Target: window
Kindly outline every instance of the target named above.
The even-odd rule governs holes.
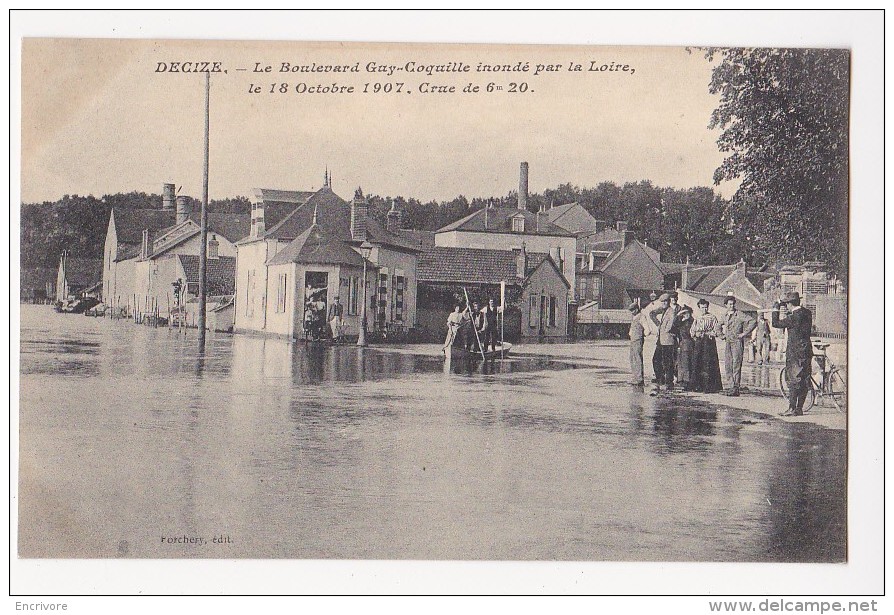
[[[359,310],[359,300],[361,287],[359,277],[350,277],[348,285],[349,289],[348,292],[347,313],[350,315],[357,315]]]
[[[829,285],[827,280],[806,280],[804,286],[805,294],[816,295],[828,295]]]
[[[387,269],[383,268],[379,275],[378,286],[376,296],[376,303],[375,307],[376,321],[380,329],[384,327],[387,317],[387,312],[389,277]]]
[[[396,275],[394,278],[394,282],[393,286],[394,290],[393,315],[393,320],[396,322],[403,322],[404,310],[404,301],[405,277],[401,275]]]
[[[522,233],[525,231],[525,218],[522,216],[517,216],[512,218],[512,231]]]
[[[557,298],[554,296],[550,296],[549,301],[549,307],[548,326],[552,327],[556,327],[557,313]]]
[[[287,278],[287,274],[280,274],[278,280],[278,285],[276,309],[276,313],[284,313],[286,310]]]
[[[534,295],[529,295],[529,310],[528,319],[530,328],[535,328],[538,326],[538,322],[539,318],[537,300],[538,302],[538,297]]]

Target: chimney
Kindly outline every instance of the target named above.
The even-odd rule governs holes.
[[[360,187],[359,186],[355,193],[351,206],[351,234],[352,240],[359,241],[367,241],[367,236],[366,228],[367,222],[367,213],[368,207]]]
[[[402,227],[403,213],[397,206],[396,202],[392,201],[391,209],[386,213],[386,227],[389,233],[397,233]]]
[[[620,233],[626,232],[628,228],[628,224],[627,221],[617,221],[616,224],[616,230]]]
[[[635,238],[635,234],[633,231],[625,230],[622,233],[622,249],[625,248],[633,242]]]
[[[736,267],[737,271],[741,271],[744,275],[746,272],[746,264],[743,257],[737,264]]]
[[[207,259],[219,259],[219,243],[216,238],[216,235],[212,234],[208,242],[207,251]]]
[[[176,223],[179,224],[184,222],[188,219],[191,212],[191,206],[188,197],[184,196],[178,196],[176,199]]]
[[[686,260],[681,271],[681,280],[680,289],[685,291],[689,289],[689,258],[687,254]]]
[[[165,183],[163,185],[162,206],[162,210],[169,211],[174,211],[175,193],[175,184]]]
[[[143,230],[140,255],[140,259],[144,260],[149,258],[152,255],[153,241],[152,235],[148,229]]]
[[[516,253],[516,274],[518,278],[525,278],[527,274],[527,256],[525,243],[523,242],[520,249]]]
[[[527,162],[521,162],[520,167],[520,174],[518,196],[518,209],[523,210],[527,209],[528,191],[528,178],[529,166]]]
[[[264,203],[263,198],[259,198],[256,202],[252,202],[250,237],[254,238],[261,237],[265,234],[264,207]]]

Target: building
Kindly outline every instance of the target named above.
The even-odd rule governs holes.
[[[787,264],[779,266],[772,277],[765,280],[763,297],[766,305],[771,304],[781,293],[798,292],[802,298],[802,305],[813,313],[813,322],[816,335],[828,339],[843,339],[847,337],[848,315],[847,293],[844,283],[833,274],[825,263],[813,261],[799,265]]]
[[[178,215],[174,225],[160,230],[155,238],[148,229],[144,229],[141,250],[131,266],[133,271],[133,302],[132,313],[140,320],[145,313],[168,319],[172,310],[184,305],[187,296],[198,296],[198,263],[202,245],[200,223],[193,218],[185,198],[179,197],[178,202]],[[249,234],[249,214],[209,213],[206,251],[208,266],[208,295],[225,295],[234,293],[235,276],[236,242]],[[185,296],[179,297],[174,291],[175,282],[184,288]]]
[[[102,261],[98,259],[79,258],[70,256],[65,250],[60,257],[55,286],[56,292],[55,297],[56,301],[64,301],[75,298],[96,285],[101,280],[102,268]]]
[[[506,283],[506,309],[504,333],[507,340],[553,338],[562,338],[567,335],[571,286],[551,256],[546,253],[530,253],[523,243],[519,250],[443,247],[435,247],[421,254],[419,260],[419,322],[429,339],[443,339],[446,329],[446,318],[456,304],[464,303],[467,292],[471,301],[477,301],[483,306],[489,298],[500,304],[501,281]]]
[[[135,263],[140,256],[143,239],[143,232],[155,233],[176,223],[176,216],[174,210],[115,208],[111,211],[104,247],[102,271],[102,297],[104,302],[118,314],[132,315],[135,303],[134,290]]]
[[[521,163],[518,204],[517,208],[507,207],[485,207],[436,231],[434,244],[438,247],[508,250],[520,250],[524,243],[528,252],[549,254],[568,282],[575,288],[575,268],[576,240],[574,234],[550,222],[547,212],[532,212],[527,210],[528,164]]]
[[[250,235],[237,243],[235,326],[236,332],[254,332],[303,337],[303,320],[294,320],[294,313],[302,313],[307,302],[313,300],[325,312],[336,295],[345,307],[346,336],[359,334],[359,316],[363,290],[360,274],[350,268],[364,262],[359,257],[362,247],[369,251],[368,320],[369,330],[382,332],[401,331],[414,327],[416,323],[417,254],[422,250],[417,243],[398,234],[402,213],[392,208],[385,226],[368,216],[368,206],[359,188],[350,204],[332,191],[327,177],[324,186],[316,192],[254,189]],[[310,245],[322,250],[328,247],[338,251],[338,263],[314,262],[309,256]],[[349,259],[341,244],[347,246],[358,255],[358,260]],[[275,260],[279,253],[288,248],[290,255]],[[287,306],[283,308],[280,296],[285,296]],[[279,294],[284,282],[286,286],[285,295]],[[310,227],[316,227],[314,232],[307,236]],[[326,256],[315,256],[318,261]]]
[[[660,263],[665,276],[665,287],[705,294],[719,296],[734,295],[738,301],[757,306],[764,306],[763,291],[765,281],[774,278],[774,273],[748,268],[743,259],[737,263],[728,265],[698,265],[687,263]]]
[[[577,237],[583,237],[598,233],[606,228],[605,222],[594,217],[579,203],[575,202],[557,206],[551,206],[545,210],[550,223],[571,233]]]

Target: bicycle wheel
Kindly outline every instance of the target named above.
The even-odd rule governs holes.
[[[815,388],[817,386],[811,375],[809,382],[809,387],[807,392],[802,410],[803,413],[806,413],[812,408],[816,400]],[[779,388],[783,396],[788,400],[789,394],[789,388],[786,376],[786,369],[782,368],[779,373]]]
[[[847,412],[847,388],[843,377],[839,369],[835,368],[828,374],[829,382],[829,391],[827,394],[832,400],[837,410],[843,413]]]

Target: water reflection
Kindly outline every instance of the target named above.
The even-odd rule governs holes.
[[[56,314],[23,309],[21,434],[20,551],[26,557],[222,557],[764,561],[839,561],[845,549],[845,442],[842,434],[798,424],[743,425],[741,412],[679,396],[654,398],[628,385],[609,359],[595,366],[529,356],[499,361],[451,361],[431,351],[296,343],[276,338],[211,335],[203,355],[197,352],[194,334]],[[235,540],[226,549],[164,544],[158,538],[168,534],[212,536],[223,533]]]

